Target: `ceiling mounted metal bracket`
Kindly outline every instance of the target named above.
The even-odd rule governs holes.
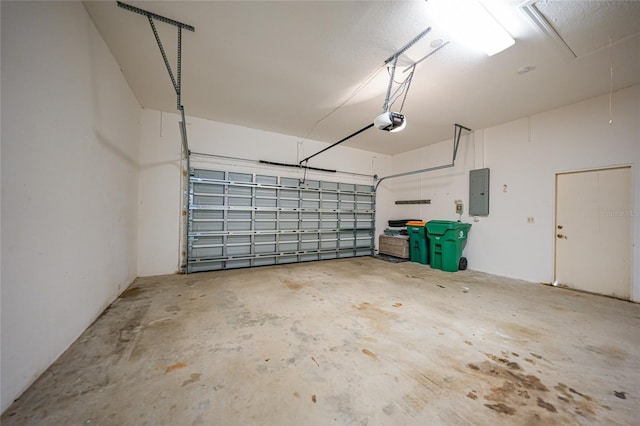
[[[147,17],[149,23],[160,51],[162,57],[176,94],[177,100],[177,108],[181,115],[180,129],[183,147],[187,161],[187,166],[189,169],[189,152],[184,107],[181,102],[182,86],[182,28],[194,32],[195,28],[192,26],[154,13],[117,0],[118,7]],[[156,20],[177,27],[177,72],[174,76],[173,70],[167,56],[163,45],[155,25],[154,20]]]
[[[185,29],[189,31],[195,32],[195,27],[183,23],[128,4],[117,0],[118,7],[147,17],[155,38],[174,89],[176,93],[176,98],[177,108],[180,113],[180,119],[179,126],[186,171],[183,175],[183,183],[188,186],[188,177],[190,174],[190,153],[188,142],[185,113],[181,100],[182,88],[182,30]],[[177,27],[177,72],[175,76],[155,25],[154,20],[168,24]],[[188,264],[188,226],[183,221],[183,246],[182,251],[185,257],[181,265],[182,271],[187,271],[186,265]],[[188,194],[188,190],[184,190],[182,195],[184,208],[183,213],[185,213],[189,203]],[[182,218],[186,218],[185,214]]]
[[[382,181],[394,178],[402,177],[417,174],[449,168],[455,166],[456,159],[461,136],[462,131],[465,130],[470,132],[473,131],[469,128],[456,123],[454,126],[454,138],[452,158],[451,163],[443,165],[405,172],[387,176],[385,176],[379,179],[374,188],[376,192],[379,186]]]
[[[455,125],[454,123],[454,149],[453,153],[452,164],[455,162],[460,141],[462,130],[465,130],[471,132],[471,129],[456,123]]]
[[[385,100],[382,111],[387,112],[398,97],[404,92],[401,110],[402,110],[411,82],[415,68],[418,64],[445,46],[448,42],[440,46],[405,69],[403,72],[411,70],[411,74],[404,80],[392,95],[391,90],[393,85],[396,65],[399,57],[414,45],[431,31],[431,27],[428,27],[417,35],[400,49],[384,61],[385,65],[392,63],[390,77]],[[308,161],[312,158],[350,139],[356,136],[374,126],[375,124],[371,123],[351,134],[327,147],[307,157],[299,162],[300,166],[306,169],[308,165]]]
[[[398,57],[408,50],[410,48],[431,31],[431,27],[428,27],[420,33],[399,50],[392,55],[384,61],[385,65],[392,61],[397,61]]]
[[[427,34],[431,31],[431,27],[428,27],[420,33],[391,56],[384,61],[384,64],[393,63],[388,87],[385,102],[383,109],[386,113],[390,107],[390,98],[394,98],[393,102],[401,92],[401,89],[404,89],[406,84],[405,95],[405,99],[413,75],[413,71],[410,75],[401,85],[391,97],[391,91],[394,79],[395,69],[398,58]],[[356,136],[374,126],[374,123],[371,123],[351,134],[327,147],[307,157],[299,162],[301,166],[305,162],[305,168],[310,159]],[[417,62],[408,68],[415,68],[418,62]],[[420,60],[419,62],[427,58],[425,57]]]
[[[165,23],[194,32],[195,28],[192,26],[154,13],[128,4],[120,1],[117,2],[119,7],[130,11],[136,13],[152,18]]]
[[[164,62],[168,73],[177,96],[177,109],[181,111],[181,85],[182,81],[181,77],[182,59],[182,28],[190,31],[195,32],[195,27],[180,22],[128,4],[118,0],[117,5],[121,8],[147,17]],[[175,77],[161,40],[154,23],[154,19],[177,27],[177,72]]]
[[[442,44],[418,60],[413,63],[413,64],[406,67],[403,71],[403,73],[405,73],[410,70],[413,70],[417,65],[431,56],[449,44],[449,41],[447,41]]]
[[[391,56],[384,61],[385,65],[387,65],[391,63],[389,81],[383,107],[383,112],[388,112],[392,104],[402,91],[405,90],[405,99],[408,92],[408,86],[410,85],[414,70],[417,63],[415,63],[410,67],[412,70],[411,74],[404,80],[392,95],[391,92],[393,86],[395,74],[398,58],[405,52],[414,45],[431,31],[431,27],[428,27],[411,40]]]

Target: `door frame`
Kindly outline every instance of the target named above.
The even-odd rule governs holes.
[[[556,248],[557,244],[556,239],[558,208],[558,179],[559,175],[602,171],[628,168],[631,173],[631,202],[632,210],[630,213],[633,217],[638,216],[639,212],[633,210],[637,204],[635,195],[638,190],[636,183],[635,168],[633,163],[624,163],[622,164],[582,169],[559,171],[555,172],[554,177],[554,212],[552,229],[553,253],[553,277],[552,286],[558,286],[557,275],[557,255]],[[629,301],[635,301],[635,294],[634,290],[637,278],[635,261],[636,257],[637,247],[635,234],[637,218],[631,221],[631,240],[632,244],[631,251],[631,264],[630,296]],[[587,292],[583,290],[571,288],[573,290]],[[598,294],[607,297],[614,297],[612,296]]]

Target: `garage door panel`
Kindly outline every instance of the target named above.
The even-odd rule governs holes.
[[[220,220],[224,218],[224,214],[222,210],[193,210],[192,213],[194,220]]]
[[[324,252],[319,255],[320,260],[327,260],[336,259],[337,257],[337,252]]]
[[[254,229],[257,230],[276,230],[277,228],[277,222],[275,221],[256,221],[255,224]]]
[[[258,254],[276,253],[277,251],[277,245],[275,244],[256,243],[254,246],[254,252]]]
[[[298,179],[273,176],[199,169],[192,169],[190,176],[189,199],[188,272],[192,272],[302,262],[368,255],[373,253],[375,198],[372,186],[351,183],[308,180],[302,185]]]
[[[201,205],[220,206],[224,205],[224,196],[220,195],[209,195],[200,193],[193,196],[193,205]]]
[[[298,251],[298,243],[297,241],[295,242],[281,242],[279,245],[279,251],[281,252],[288,253]]]
[[[190,233],[215,232],[219,232],[224,230],[224,223],[220,220],[215,221],[205,221],[207,222],[198,221],[192,222],[190,228],[191,228]]]
[[[248,195],[247,197],[241,196],[228,196],[228,206],[235,207],[247,207],[252,206],[252,200]]]
[[[227,224],[226,222],[228,231],[250,231],[251,229],[251,224],[253,224],[249,221],[228,221]]]
[[[228,180],[231,182],[244,182],[251,183],[253,180],[253,175],[251,174],[240,173],[234,172],[228,172]]]

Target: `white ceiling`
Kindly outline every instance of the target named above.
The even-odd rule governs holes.
[[[447,20],[447,6],[464,4],[462,0],[430,0],[426,1],[284,1],[129,1],[132,5],[195,27],[195,32],[183,31],[183,104],[188,115],[327,142],[335,142],[372,122],[382,110],[389,78],[383,62],[428,26],[433,30],[399,59],[400,70],[434,49],[429,44],[438,37],[450,43],[418,65],[403,109],[408,127],[398,134],[371,129],[347,141],[344,145],[392,155],[451,138],[455,122],[476,130],[610,92],[610,71],[613,64],[613,90],[640,83],[640,1],[528,1],[556,32],[551,36],[539,28],[520,7],[522,0],[483,0],[484,4],[516,41],[511,48],[490,57],[465,45]],[[146,17],[118,8],[115,1],[85,1],[85,6],[109,47],[142,107],[176,112],[176,96]],[[177,28],[157,21],[158,31],[175,71]],[[536,69],[521,75],[517,70],[527,65]],[[562,42],[577,54],[570,59]],[[402,98],[391,108],[397,111]],[[362,87],[377,70],[377,75]]]

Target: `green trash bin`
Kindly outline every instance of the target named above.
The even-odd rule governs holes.
[[[425,222],[415,221],[409,221],[407,224],[407,229],[410,239],[409,241],[410,245],[409,252],[410,250],[410,261],[424,264],[428,264],[429,256],[429,248],[427,242],[427,237],[425,225]]]
[[[444,271],[453,272],[466,269],[466,258],[462,258],[462,251],[466,242],[468,234],[471,224],[453,221],[437,220],[433,220],[426,223],[427,234],[430,240],[430,252],[431,268],[440,269]]]

